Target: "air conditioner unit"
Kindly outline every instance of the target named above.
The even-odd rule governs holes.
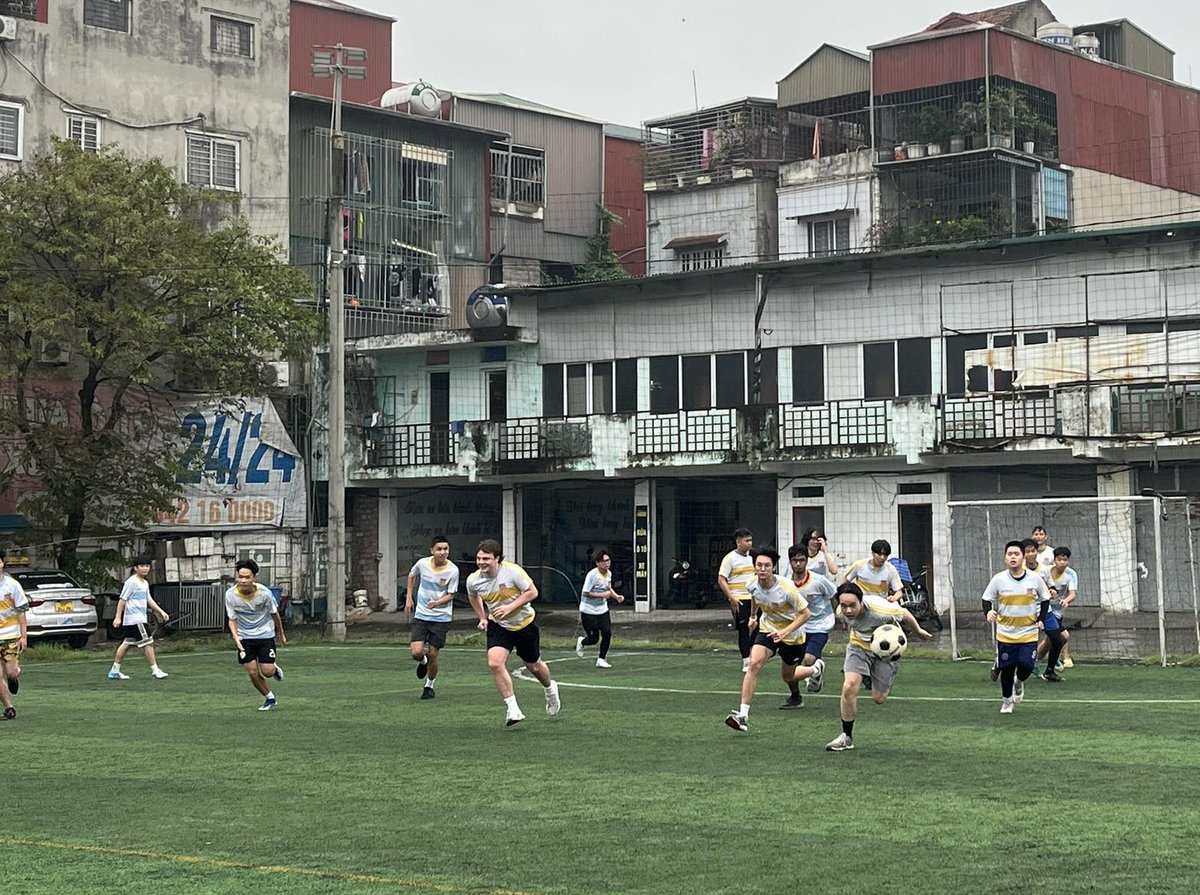
[[[70,360],[70,353],[68,349],[56,341],[44,339],[41,342],[38,361],[42,364],[60,366],[68,364]]]
[[[15,40],[17,37],[17,21],[14,17],[8,16],[0,16],[0,40],[7,41]]]
[[[287,388],[290,384],[290,363],[286,361],[272,361],[265,365],[262,372],[263,385],[274,388]]]

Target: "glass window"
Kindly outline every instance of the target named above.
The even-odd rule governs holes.
[[[950,396],[964,396],[968,388],[968,377],[970,377],[970,390],[986,391],[986,368],[977,367],[967,371],[965,361],[965,351],[987,348],[987,335],[981,333],[950,336],[945,340],[945,360],[946,376],[945,393]],[[982,381],[979,377],[982,370]]]
[[[897,342],[898,374],[898,396],[912,396],[929,395],[931,391],[931,363],[930,340],[926,338],[900,340]]]
[[[821,402],[825,401],[824,386],[824,345],[798,346],[792,349],[792,403],[804,403]]]
[[[605,414],[613,412],[613,364],[609,362],[592,364],[592,413]]]
[[[587,415],[587,364],[573,364],[566,367],[566,407],[568,416]]]
[[[187,182],[191,185],[215,189],[235,191],[239,190],[239,144],[234,141],[193,134],[189,134],[187,140]]]
[[[674,412],[679,410],[679,359],[677,355],[652,357],[649,359],[650,391],[650,411],[656,413]]]
[[[83,11],[83,21],[85,25],[128,33],[130,29],[130,17],[131,0],[84,0]]]
[[[615,413],[632,413],[637,411],[637,359],[630,358],[616,361],[615,366]]]
[[[0,157],[19,160],[22,156],[23,105],[0,102]]]
[[[563,364],[551,364],[543,366],[543,417],[560,417],[564,415],[564,397]]]
[[[870,399],[892,398],[896,396],[895,381],[895,342],[890,342],[863,344],[863,367],[864,397]]]
[[[211,17],[211,51],[219,54],[236,55],[249,58],[253,58],[253,27],[251,23],[215,16]]]
[[[744,406],[746,402],[746,383],[747,373],[746,352],[716,355],[716,408],[736,408]]]
[[[97,152],[100,144],[100,123],[98,118],[78,113],[67,113],[67,138],[86,152]]]
[[[682,361],[683,409],[688,410],[708,409],[712,406],[711,383],[711,355],[685,356]]]

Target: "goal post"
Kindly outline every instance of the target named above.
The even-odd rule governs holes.
[[[983,614],[981,597],[992,575],[1004,569],[1004,543],[1028,538],[1034,526],[1044,526],[1051,547],[1068,546],[1079,583],[1077,600],[1063,615],[1071,653],[1076,656],[1131,659],[1154,656],[1165,666],[1170,657],[1200,653],[1200,604],[1197,599],[1196,528],[1192,520],[1200,511],[1189,498],[1155,495],[948,501],[948,576],[951,596],[949,612],[952,655],[956,658],[989,656],[994,648],[994,635]]]

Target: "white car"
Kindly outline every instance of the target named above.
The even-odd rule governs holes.
[[[31,643],[52,640],[64,640],[71,648],[82,649],[97,629],[96,599],[88,589],[80,585],[64,572],[57,570],[9,569],[8,573],[24,588],[30,604],[27,616],[28,637]]]

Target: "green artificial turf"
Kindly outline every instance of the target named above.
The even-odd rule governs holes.
[[[282,647],[278,710],[265,713],[230,650],[162,656],[169,679],[154,681],[139,656],[126,659],[127,682],[106,681],[108,657],[27,664],[13,722],[0,722],[6,764],[0,830],[0,881],[13,893],[425,893],[725,893],[810,891],[820,893],[1112,892],[1193,893],[1200,891],[1200,707],[1195,670],[1077,665],[1063,685],[1030,680],[1026,702],[1004,717],[985,663],[905,660],[892,699],[882,707],[860,698],[854,752],[827,754],[823,746],[839,732],[840,660],[831,660],[825,692],[784,713],[777,659],[764,672],[746,735],[727,729],[722,719],[737,704],[741,662],[730,651],[616,651],[609,671],[562,651],[547,654],[562,690],[563,714],[548,719],[537,683],[516,682],[526,722],[509,729],[479,648],[447,649],[435,699],[422,701],[406,646]]]

